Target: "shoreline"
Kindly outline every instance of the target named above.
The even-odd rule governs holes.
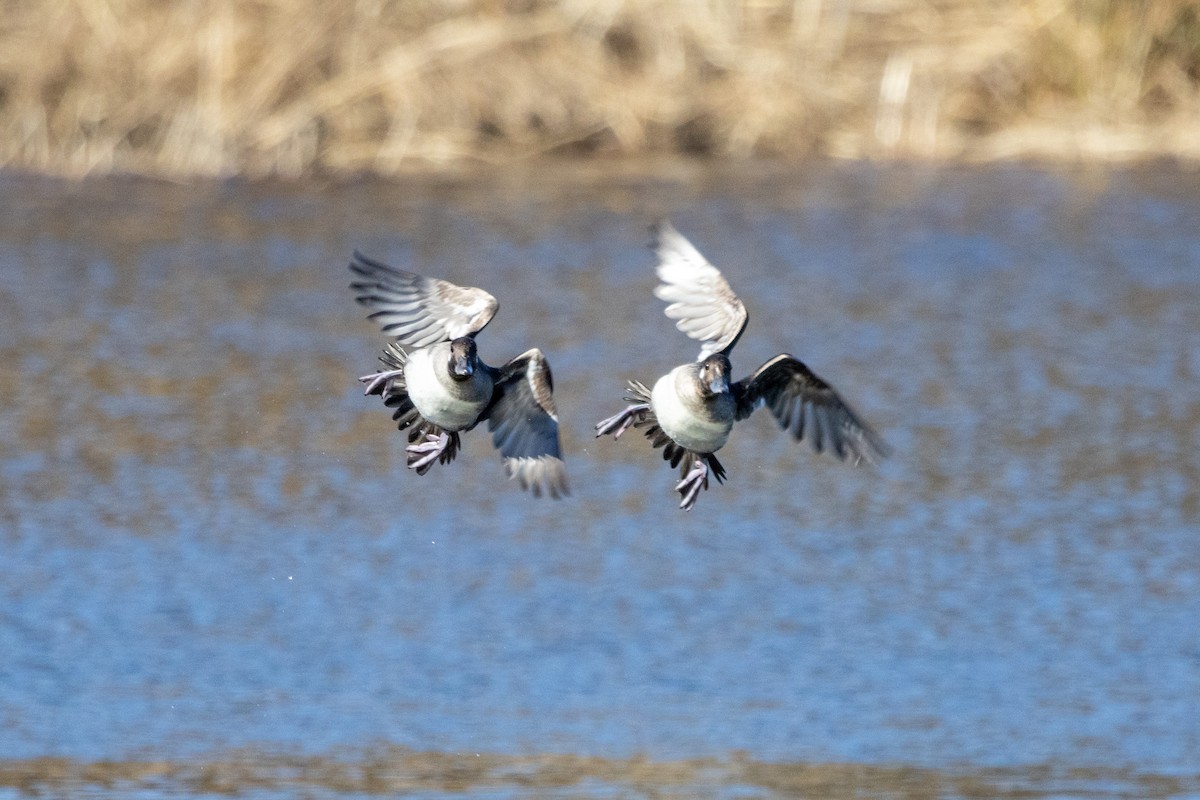
[[[396,746],[382,746],[323,755],[293,754],[265,749],[244,749],[197,759],[77,760],[54,756],[0,760],[0,787],[31,794],[97,787],[120,794],[173,791],[228,794],[280,791],[322,791],[371,795],[429,791],[465,794],[483,790],[551,790],[571,787],[585,795],[618,789],[640,795],[740,792],[752,787],[768,797],[820,796],[858,798],[864,792],[892,797],[997,798],[1034,798],[1102,796],[1135,796],[1151,800],[1191,797],[1200,791],[1200,776],[1115,767],[1043,764],[1006,767],[993,766],[936,768],[916,765],[761,761],[738,752],[722,757],[656,760],[643,756],[616,758],[564,754],[508,755],[422,751]]]

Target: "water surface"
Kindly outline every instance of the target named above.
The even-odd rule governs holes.
[[[674,165],[634,171],[558,167],[384,182],[177,185],[111,178],[76,184],[0,175],[0,527],[0,787],[104,785],[88,764],[122,763],[128,792],[221,792],[193,775],[232,764],[239,792],[353,795],[387,791],[476,796],[648,794],[782,796],[835,790],[907,796],[1200,796],[1200,176],[1150,168],[1106,173],[843,166],[717,169]],[[479,348],[493,365],[537,345],[552,362],[574,497],[564,502],[533,501],[509,484],[482,431],[468,436],[460,460],[420,478],[404,470],[403,438],[354,378],[373,369],[382,340],[352,301],[345,264],[353,247],[406,268],[489,289],[502,305]],[[590,425],[620,407],[624,379],[650,381],[697,350],[660,312],[645,228],[667,215],[723,270],[750,310],[750,325],[733,358],[738,375],[787,350],[832,382],[896,449],[881,469],[853,469],[790,442],[764,411],[739,427],[721,456],[731,478],[680,513],[672,472],[639,436],[594,442]],[[379,761],[388,775],[435,774],[427,784],[314,779],[345,762],[361,775]],[[474,753],[494,761],[473,780],[451,781]]]

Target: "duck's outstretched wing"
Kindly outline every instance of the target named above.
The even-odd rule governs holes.
[[[397,343],[413,348],[423,348],[439,342],[476,334],[490,322],[498,307],[497,299],[482,289],[458,286],[449,282],[400,270],[369,258],[355,250],[349,269],[362,278],[350,285],[358,293],[355,300],[374,311],[367,317],[378,322],[385,334],[394,338]]]
[[[655,295],[668,303],[665,314],[676,321],[676,327],[692,338],[703,342],[698,361],[718,351],[728,355],[744,330],[748,316],[744,306],[719,271],[704,258],[694,246],[667,221],[662,221],[652,228],[652,247],[658,259],[656,271],[661,283],[655,290]]]
[[[497,371],[493,400],[482,416],[487,419],[494,445],[500,452],[510,476],[538,497],[544,491],[556,499],[569,493],[565,467],[561,455],[556,408],[554,404],[552,378],[549,366],[540,350],[534,348],[511,360]]]
[[[890,448],[877,433],[864,423],[835,390],[800,361],[787,354],[781,354],[768,361],[752,375],[732,385],[731,390],[737,403],[736,419],[747,418],[758,407],[765,404],[783,428],[797,440],[807,439],[816,453],[830,450],[840,459],[857,463],[862,460],[873,463],[889,454]]]

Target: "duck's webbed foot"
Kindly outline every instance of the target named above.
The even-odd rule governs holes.
[[[404,369],[394,369],[379,372],[359,377],[359,381],[365,384],[364,395],[383,395],[387,393],[387,387],[390,381],[395,378],[403,378],[404,374]]]
[[[643,420],[650,407],[648,403],[639,403],[627,407],[617,414],[595,424],[596,438],[610,433],[617,440],[629,427]]]
[[[708,488],[709,466],[703,458],[698,457],[693,460],[691,468],[675,487],[682,497],[680,508],[688,512],[694,507],[700,491]]]
[[[406,447],[406,451],[409,453],[407,467],[416,470],[419,475],[423,475],[443,453],[451,441],[451,436],[447,431],[442,431],[438,434],[428,433],[422,443],[411,444]]]

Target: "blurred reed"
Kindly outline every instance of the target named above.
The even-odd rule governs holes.
[[[0,0],[0,165],[63,174],[127,171],[179,176],[367,171],[389,174],[417,165],[512,161],[541,154],[652,155],[971,159],[1051,157],[1114,159],[1166,156],[1200,160],[1200,0],[442,0]]]

